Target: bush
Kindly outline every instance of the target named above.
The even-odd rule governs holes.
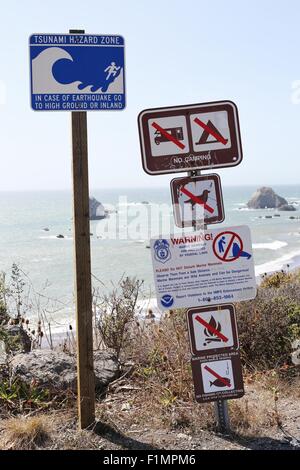
[[[132,339],[132,327],[136,317],[137,303],[138,298],[143,281],[132,279],[127,277],[119,282],[119,289],[114,289],[113,292],[103,298],[96,306],[96,327],[106,348],[113,350],[118,358],[119,358],[122,351]]]
[[[157,394],[162,403],[166,405],[178,398],[187,398],[190,394],[191,371],[190,366],[190,356],[187,329],[186,318],[184,310],[171,310],[168,315],[164,316],[158,324],[153,323],[149,325],[141,326],[141,330],[136,336],[136,340],[131,358],[138,364],[137,375],[147,382],[149,387],[153,387],[153,392]],[[160,385],[160,389],[156,389],[158,382]]]
[[[280,272],[276,272],[269,275],[265,275],[263,276],[262,281],[260,285],[261,288],[278,288],[294,280],[294,276],[290,273],[286,273],[285,271],[278,271]]]
[[[7,304],[6,300],[7,290],[5,282],[5,275],[4,273],[0,273],[0,327],[4,324],[9,323],[8,322],[10,318],[7,311]]]
[[[278,273],[265,278],[258,290],[258,295],[254,300],[237,304],[237,313],[239,334],[241,350],[241,357],[247,367],[264,369],[274,368],[291,362],[290,355],[292,351],[292,342],[296,339],[300,337],[300,285],[296,277],[289,274]]]

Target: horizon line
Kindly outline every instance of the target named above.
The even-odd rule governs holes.
[[[150,189],[154,190],[159,189],[169,189],[169,185],[155,186],[144,186],[136,186],[132,187],[128,186],[98,187],[93,187],[89,189],[90,193],[94,191],[123,189],[130,190],[141,190]],[[0,189],[0,193],[11,192],[72,192],[72,187],[68,188],[42,188],[35,188],[31,189],[27,188],[13,189]],[[226,184],[222,185],[223,188],[227,188],[251,186],[259,188],[261,187],[284,186],[300,186],[300,183],[284,183],[264,183],[230,184]]]

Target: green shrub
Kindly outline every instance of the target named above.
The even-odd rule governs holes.
[[[136,318],[137,312],[137,304],[138,298],[143,281],[138,280],[127,277],[119,282],[119,288],[113,290],[110,294],[103,297],[96,305],[96,328],[100,334],[103,343],[108,349],[112,349],[119,358],[122,351],[133,338],[133,334],[132,327]]]
[[[286,277],[279,276],[282,281],[276,282],[280,278],[273,277],[259,287],[257,298],[251,301],[237,304],[237,313],[239,334],[241,351],[241,357],[247,367],[262,369],[274,368],[291,362],[290,356],[292,349],[292,342],[296,339],[300,337],[300,285],[293,277],[286,283]]]
[[[281,271],[266,275],[262,276],[262,281],[260,285],[261,288],[278,288],[282,286],[287,283],[291,282],[293,279],[293,274],[285,272],[286,271]]]

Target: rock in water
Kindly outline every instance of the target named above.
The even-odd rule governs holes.
[[[97,201],[93,196],[93,198],[89,198],[89,210],[90,220],[100,220],[105,218],[106,216],[105,210],[104,207],[101,202]]]
[[[296,209],[293,205],[289,204],[285,204],[281,206],[278,209],[282,211],[295,211]]]
[[[33,381],[38,388],[45,388],[51,391],[57,391],[69,389],[76,391],[77,386],[76,357],[72,356],[60,351],[50,350],[35,350],[25,354],[18,354],[11,359],[10,364],[10,373],[12,379],[18,379],[29,386]],[[94,354],[95,380],[95,386],[98,391],[103,391],[111,381],[117,378],[119,371],[119,364],[115,356],[111,353],[107,351],[96,351]]]
[[[250,200],[247,204],[248,208],[255,209],[275,208],[281,210],[286,210],[291,211],[295,210],[294,206],[289,205],[287,201],[282,197],[276,194],[272,188],[268,187],[261,187],[254,193]]]

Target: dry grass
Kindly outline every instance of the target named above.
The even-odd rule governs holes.
[[[10,418],[2,422],[2,427],[1,431],[2,437],[2,447],[0,442],[0,447],[13,450],[31,450],[42,447],[49,441],[51,425],[49,422],[49,417],[42,415],[43,416],[23,417],[24,416]]]
[[[248,389],[245,396],[241,399],[229,401],[229,407],[231,427],[236,433],[243,434],[247,433],[248,436],[259,436],[265,434],[268,429],[277,425],[280,419],[278,413],[274,396],[272,392],[261,389],[258,391],[255,389]]]
[[[216,444],[214,403],[198,404],[194,401],[192,381],[190,381],[188,394],[183,398],[178,397],[174,400],[162,400],[163,387],[158,384],[155,396],[155,382],[148,385],[133,375],[124,378],[112,385],[108,394],[96,403],[96,413],[97,421],[107,427],[110,431],[98,434],[90,431],[78,431],[76,408],[45,412],[33,417],[23,417],[3,419],[0,423],[0,449],[111,449],[126,448],[131,437],[141,441],[163,446],[160,440],[160,436],[168,436],[168,445],[175,450],[178,436],[185,435],[191,440],[180,444],[184,446],[189,444],[201,446],[201,439],[209,443],[212,449]],[[266,436],[276,436],[280,423],[286,424],[297,415],[299,399],[291,398],[291,389],[275,370],[268,374],[258,373],[245,375],[246,395],[242,399],[229,401],[230,417],[232,431],[241,438],[257,440]],[[293,401],[294,411],[289,406]],[[224,440],[223,447],[227,445]]]

